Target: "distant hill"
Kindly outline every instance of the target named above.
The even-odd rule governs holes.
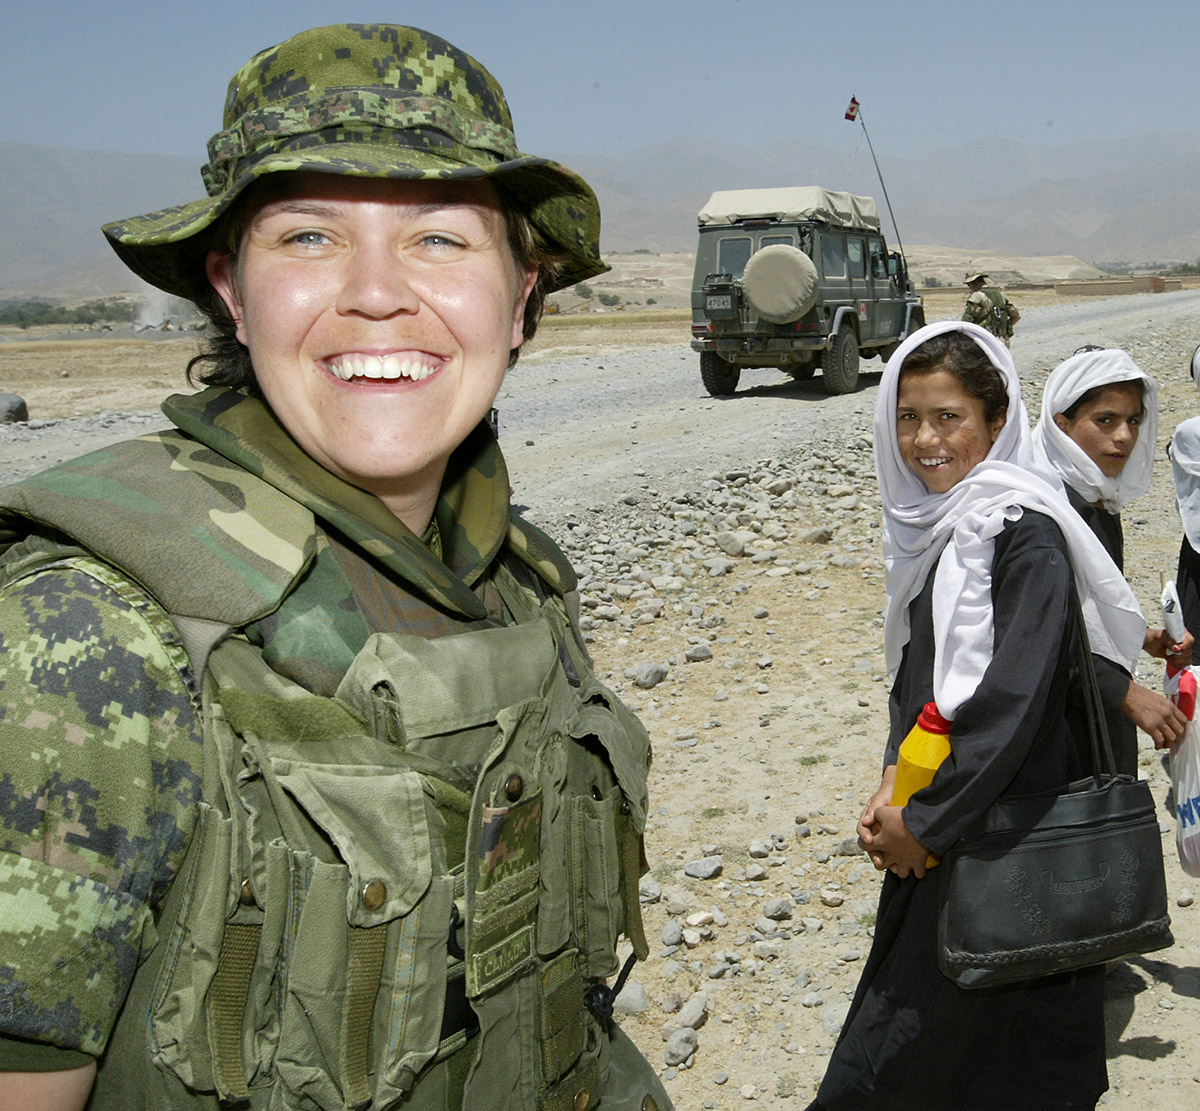
[[[165,156],[76,151],[0,141],[0,295],[44,293],[48,295],[87,296],[135,288],[136,282],[107,245],[99,227],[105,222],[196,198],[200,190],[199,161]]]
[[[881,159],[903,242],[1021,255],[1068,255],[1097,264],[1190,262],[1200,256],[1200,134],[1164,135],[1055,147],[987,139],[913,159]],[[200,195],[199,160],[115,152],[83,152],[0,141],[0,297],[36,295],[82,297],[136,288],[137,284],[108,248],[98,228],[106,221],[193,199]],[[695,212],[715,189],[815,183],[876,196],[889,235],[892,228],[866,145],[851,156],[786,138],[767,147],[746,147],[692,138],[657,144],[602,158],[561,156],[595,186],[604,212],[604,251],[690,252],[695,247]]]
[[[917,242],[1022,255],[1069,254],[1097,264],[1193,261],[1200,251],[1200,133],[1052,147],[987,139],[913,159],[880,159],[903,243]],[[843,154],[789,140],[754,148],[690,139],[630,151],[614,158],[564,158],[597,188],[604,211],[606,250],[694,251],[696,211],[715,189],[813,184],[875,196],[888,235],[892,226],[866,145],[851,161]]]

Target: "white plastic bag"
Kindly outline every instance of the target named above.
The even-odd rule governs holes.
[[[1169,765],[1176,815],[1176,841],[1181,867],[1190,876],[1200,876],[1200,724],[1195,717],[1197,694],[1197,674],[1191,666],[1174,672],[1168,667],[1163,690],[1190,719],[1184,737],[1169,750]]]

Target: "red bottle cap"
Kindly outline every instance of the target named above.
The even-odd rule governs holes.
[[[918,724],[930,733],[949,735],[952,729],[952,722],[944,718],[939,712],[935,702],[927,702],[918,716]]]

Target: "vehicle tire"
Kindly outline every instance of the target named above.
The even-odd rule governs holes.
[[[740,368],[724,359],[715,352],[703,351],[700,355],[700,365],[702,381],[709,394],[713,396],[729,396],[735,392],[740,376]]]
[[[775,244],[763,248],[752,255],[745,268],[742,283],[744,297],[761,321],[778,324],[792,323],[810,311],[816,302],[818,287],[818,278],[815,266],[807,254],[792,245]]]
[[[852,329],[844,326],[839,330],[830,347],[821,353],[822,372],[824,389],[828,394],[838,395],[852,392],[857,386],[859,374],[859,351],[856,337]]]
[[[908,334],[910,335],[917,330],[925,325],[925,317],[922,309],[915,309],[912,314],[911,319],[911,326]]]
[[[816,370],[816,363],[811,361],[810,362],[799,364],[790,364],[784,368],[789,375],[795,380],[800,381],[811,379],[814,375]]]

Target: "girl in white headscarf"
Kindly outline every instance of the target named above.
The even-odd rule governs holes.
[[[1061,478],[1071,505],[1102,542],[1116,564],[1123,572],[1123,536],[1120,513],[1124,505],[1145,493],[1150,488],[1157,428],[1157,383],[1122,349],[1082,348],[1052,371],[1045,383],[1041,416],[1032,434],[1035,463]],[[1182,737],[1187,719],[1169,699],[1136,683],[1122,668],[1100,661],[1096,671],[1120,771],[1136,775],[1137,743],[1135,724],[1151,736],[1157,747],[1166,748]],[[1148,653],[1181,666],[1190,661],[1191,637],[1175,645],[1162,628],[1147,629],[1143,647]]]
[[[892,688],[883,781],[859,820],[860,841],[885,876],[870,955],[813,1109],[832,1111],[1092,1108],[1107,1085],[1104,1051],[1102,970],[1090,970],[982,992],[965,992],[937,971],[938,883],[925,880],[927,856],[943,854],[999,796],[1059,789],[1083,772],[1088,735],[1071,706],[1079,600],[1093,650],[1129,668],[1141,645],[1145,626],[1128,584],[1056,485],[1033,472],[1028,424],[1012,359],[1004,344],[972,323],[944,322],[924,327],[903,343],[884,370],[876,408],[875,458],[883,504],[887,596],[885,647]],[[922,707],[932,700],[952,723],[951,753],[929,785],[901,808],[890,806],[897,750]]]
[[[1177,427],[1168,450],[1172,465],[1177,495],[1177,505],[1184,529],[1176,580],[1186,626],[1190,630],[1200,630],[1200,417],[1191,417]],[[1200,389],[1200,347],[1196,348],[1191,359],[1190,372],[1194,382]]]

